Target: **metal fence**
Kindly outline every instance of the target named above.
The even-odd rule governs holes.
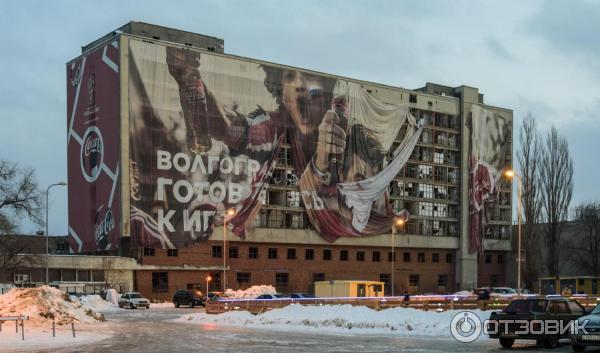
[[[428,311],[433,310],[439,311],[454,310],[472,310],[476,309],[487,310],[500,310],[507,306],[514,298],[493,298],[489,300],[479,300],[474,296],[459,297],[447,296],[416,296],[406,300],[402,297],[359,297],[325,298],[295,299],[288,298],[276,299],[230,299],[212,300],[206,302],[206,314],[217,314],[230,311],[248,311],[256,315],[272,309],[284,307],[293,304],[312,306],[321,305],[342,305],[365,306],[377,310],[381,310],[396,307],[405,307]],[[594,308],[600,301],[600,297],[575,296],[571,297],[587,308]]]

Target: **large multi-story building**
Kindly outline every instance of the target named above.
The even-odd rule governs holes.
[[[67,64],[69,113],[69,228],[72,252],[108,252],[136,258],[141,265],[135,275],[136,288],[149,297],[164,299],[179,288],[204,288],[210,274],[212,289],[245,287],[255,284],[272,284],[283,292],[312,291],[314,281],[351,279],[384,281],[387,293],[411,292],[443,292],[506,283],[506,257],[510,249],[511,185],[501,175],[512,163],[512,110],[486,105],[479,89],[467,86],[451,87],[428,83],[422,88],[411,90],[341,77],[225,54],[221,39],[136,22],[132,22],[82,48],[82,56]],[[392,226],[399,217],[406,223]],[[334,141],[341,134],[345,143]]]

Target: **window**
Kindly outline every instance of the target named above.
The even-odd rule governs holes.
[[[403,255],[403,262],[411,262],[411,253],[409,252],[404,252]]]
[[[249,249],[249,253],[248,257],[251,259],[258,259],[259,255],[259,251],[257,247],[250,247]]]
[[[503,255],[498,255],[497,258],[497,263],[499,264],[503,264]]]
[[[485,256],[485,263],[487,264],[491,264],[492,262],[492,255],[488,254],[486,255]]]
[[[153,248],[144,248],[144,256],[155,256],[155,249]]]
[[[419,254],[418,252],[418,257],[417,261],[420,263],[424,263],[425,261],[425,253],[420,252]]]
[[[340,253],[340,260],[343,261],[348,261],[348,250],[341,250]]]
[[[305,260],[314,260],[314,249],[306,249],[305,252]]]
[[[491,274],[493,275],[490,275],[490,285],[493,286],[498,286],[499,282],[499,276],[495,274]]]
[[[219,272],[213,272],[215,273],[210,273],[211,278],[212,276],[212,281],[209,283],[209,287],[212,291],[213,290],[217,291],[222,289],[221,282],[221,273]]]
[[[167,256],[170,257],[177,257],[178,255],[178,249],[167,249]]]
[[[153,272],[152,275],[152,292],[155,293],[164,293],[168,292],[168,272]]]
[[[284,293],[288,291],[289,281],[289,274],[287,273],[276,273],[275,276],[275,285],[277,292],[284,292]]]
[[[89,282],[90,280],[90,271],[88,270],[77,270],[77,281],[82,282]]]
[[[392,254],[392,252],[388,252],[388,262],[391,262],[396,260],[396,252],[395,250]]]
[[[323,252],[323,260],[331,260],[332,258],[332,251],[329,249],[324,249]]]
[[[277,253],[277,248],[268,248],[268,258],[271,259],[277,259],[278,254]]]
[[[237,279],[236,277],[238,288],[242,288],[244,289],[249,287],[251,275],[247,272],[238,272],[237,275]]]
[[[229,258],[238,258],[239,256],[239,248],[237,247],[230,247],[228,250],[228,254]]]
[[[57,281],[61,281],[61,273],[59,269],[49,269],[49,281],[52,282]],[[104,277],[103,276],[101,281],[104,281]],[[102,271],[98,271],[103,273],[105,273]]]
[[[97,282],[104,282],[105,280],[105,272],[102,270],[92,270],[92,281]]]
[[[438,280],[437,282],[439,287],[443,287],[447,286],[447,275],[445,274],[439,274],[438,276]]]
[[[313,278],[313,282],[324,281],[325,281],[325,273],[313,273],[312,278]]]
[[[62,281],[73,282],[77,281],[76,280],[76,270],[70,270],[64,269],[60,272],[62,272]]]
[[[420,276],[417,274],[411,274],[409,277],[409,286],[414,287],[418,287],[420,283]]]
[[[409,94],[409,102],[412,103],[417,103],[417,95],[415,94]]]
[[[437,253],[433,253],[432,256],[432,263],[438,263],[439,261],[439,254]]]
[[[296,249],[294,248],[288,248],[287,251],[287,259],[291,260],[296,259]]]
[[[215,258],[221,258],[222,256],[222,248],[223,247],[214,245],[213,247],[212,245],[212,257]]]
[[[549,312],[551,313],[560,314],[564,313],[566,314],[570,313],[566,302],[564,301],[555,301],[557,302],[552,302],[550,308]]]
[[[363,251],[357,251],[356,254],[356,260],[361,262],[364,261],[365,261],[365,252]]]
[[[446,263],[453,263],[453,254],[449,253],[447,254],[446,255]]]
[[[381,253],[378,251],[374,251],[372,255],[372,258],[373,262],[380,262],[381,260]]]

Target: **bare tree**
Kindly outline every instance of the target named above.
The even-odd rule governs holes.
[[[0,274],[7,276],[21,269],[31,267],[36,261],[36,257],[32,255],[32,251],[24,241],[13,234],[17,231],[18,225],[16,219],[24,217],[28,218],[36,223],[41,223],[40,211],[42,207],[42,198],[35,180],[35,175],[33,169],[22,169],[16,164],[0,158]]]
[[[0,158],[0,234],[10,234],[15,232],[18,225],[16,219],[22,217],[28,218],[36,223],[41,224],[40,212],[43,204],[41,195],[35,177],[35,173],[33,169],[21,168],[16,164]]]
[[[543,209],[543,216],[545,223],[544,230],[546,243],[548,250],[546,260],[546,267],[549,275],[558,276],[559,274],[558,262],[560,253],[560,242],[561,234],[564,223],[568,218],[568,212],[573,190],[573,163],[569,153],[568,143],[566,139],[559,135],[554,125],[547,135],[544,148],[541,154],[540,167],[540,177],[541,193]]]
[[[596,276],[600,275],[600,203],[596,202],[591,202],[587,203],[583,203],[575,207],[575,222],[576,232],[575,236],[577,241],[573,243],[571,250],[574,256],[572,258],[579,269],[586,272],[591,275]]]
[[[538,236],[535,231],[535,225],[540,221],[541,205],[541,199],[539,189],[540,178],[539,157],[541,152],[540,137],[537,131],[536,121],[532,114],[529,112],[523,121],[519,136],[520,148],[517,154],[523,186],[521,199],[524,225],[523,223],[523,246],[525,258],[525,262],[522,267],[522,277],[526,288],[532,289],[538,278],[538,271],[539,247]]]
[[[0,234],[0,281],[12,281],[13,275],[21,270],[29,269],[41,263],[40,257],[33,253],[36,251],[30,245],[27,241],[23,241],[22,237],[15,235]]]

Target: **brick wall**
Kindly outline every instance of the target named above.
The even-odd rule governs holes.
[[[313,292],[313,281],[315,274],[324,274],[324,280],[381,280],[381,274],[390,276],[392,264],[388,259],[392,248],[376,247],[318,246],[298,244],[282,244],[227,242],[227,248],[237,248],[237,258],[227,257],[227,263],[230,268],[227,272],[227,288],[242,289],[251,285],[263,284],[278,285],[278,290],[285,293],[300,292]],[[444,249],[410,249],[396,248],[395,294],[399,295],[406,290],[422,293],[441,292],[450,292],[454,290],[456,257],[454,250]],[[151,299],[170,300],[175,290],[198,286],[204,293],[206,284],[206,277],[210,274],[214,279],[211,285],[211,290],[221,290],[222,271],[195,271],[174,270],[170,271],[136,271],[137,290]],[[154,256],[142,256],[141,262],[145,265],[172,266],[190,265],[203,266],[223,266],[223,257],[213,257],[213,245],[222,249],[223,243],[218,241],[206,241],[188,248],[178,249],[177,256],[167,256],[167,250],[154,249]],[[168,289],[161,288],[162,292],[158,293],[152,289],[152,272],[168,272]],[[411,275],[418,275],[418,285],[409,289],[409,279]],[[258,248],[258,258],[254,259],[249,256],[251,247]],[[269,248],[277,249],[277,259],[269,258]],[[305,259],[307,249],[313,249],[314,256],[312,260]],[[288,249],[295,249],[295,259],[288,259]],[[324,260],[324,250],[331,250],[331,260]],[[374,252],[379,252],[380,260],[374,262]],[[341,260],[342,251],[347,251],[347,260]],[[363,261],[359,260],[357,252],[362,252],[364,257]],[[437,286],[440,280],[446,283],[445,288]],[[287,272],[287,287],[284,281],[276,282],[285,278]],[[404,253],[408,253],[410,258],[405,261]],[[249,280],[249,282],[238,282],[238,280]],[[386,295],[390,291],[387,286]]]

